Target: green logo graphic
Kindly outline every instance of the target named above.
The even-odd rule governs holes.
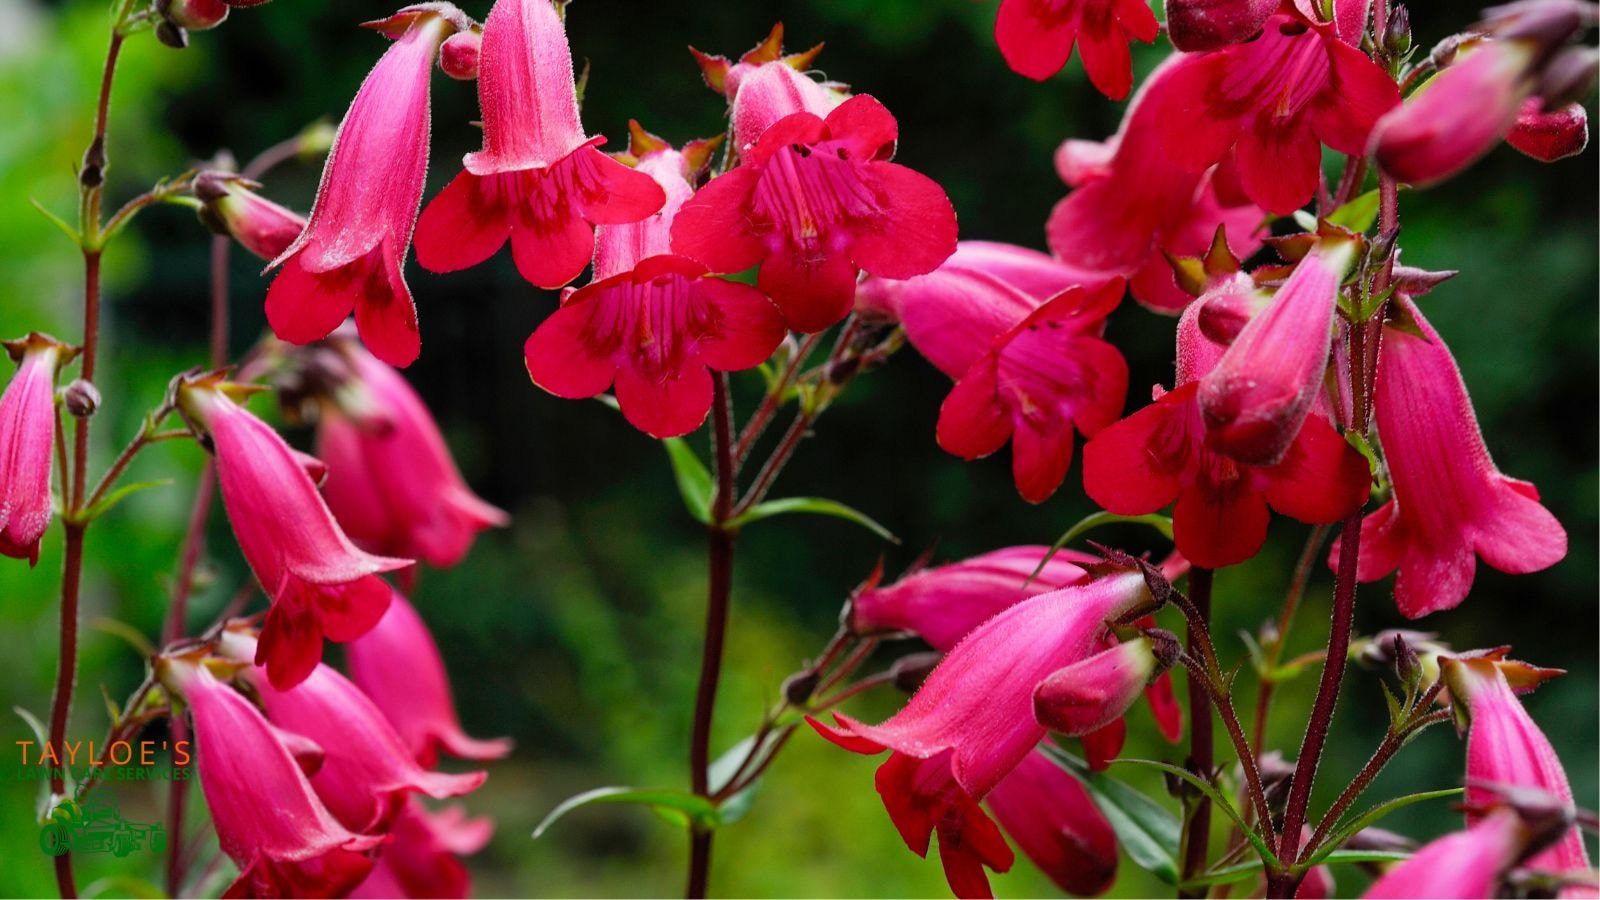
[[[163,852],[167,845],[167,835],[163,826],[130,822],[122,818],[114,798],[96,799],[85,806],[71,800],[66,801],[55,808],[49,821],[42,826],[39,838],[40,849],[47,855],[60,856],[72,851],[83,853],[111,853],[118,857],[125,857],[137,850],[144,849],[155,854]]]

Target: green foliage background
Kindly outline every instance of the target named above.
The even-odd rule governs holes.
[[[470,864],[484,895],[665,895],[680,889],[683,836],[643,810],[606,806],[576,813],[537,843],[527,835],[560,798],[600,784],[682,785],[703,603],[703,539],[677,503],[664,453],[599,404],[558,401],[527,384],[519,345],[556,300],[523,284],[505,256],[450,278],[407,270],[420,307],[426,352],[409,374],[435,410],[471,484],[515,515],[512,529],[483,537],[465,565],[425,575],[415,599],[441,639],[469,731],[515,736],[519,748],[468,806],[498,819],[496,841]],[[1424,303],[1461,363],[1494,456],[1508,473],[1535,481],[1572,537],[1569,558],[1548,572],[1514,579],[1481,567],[1472,598],[1422,623],[1459,647],[1514,644],[1518,656],[1572,672],[1526,700],[1564,758],[1581,804],[1596,807],[1596,185],[1594,155],[1545,168],[1503,148],[1444,188],[1403,197],[1407,263],[1463,272]],[[736,4],[580,1],[569,12],[573,51],[592,63],[584,122],[619,146],[629,116],[676,143],[722,130],[723,102],[703,87],[684,45],[736,56],[782,18],[796,47],[827,40],[822,70],[883,100],[902,122],[900,160],[939,179],[957,205],[964,236],[1043,246],[1042,221],[1062,194],[1049,155],[1063,137],[1101,138],[1113,131],[1122,109],[1089,89],[1077,64],[1042,86],[1008,72],[990,38],[994,3],[959,0],[822,0]],[[1014,495],[1006,455],[966,465],[936,449],[932,426],[948,382],[909,352],[856,384],[780,482],[779,494],[836,496],[878,518],[905,540],[894,548],[836,520],[787,518],[754,529],[739,541],[733,632],[715,742],[725,748],[748,732],[781,680],[830,635],[842,599],[883,553],[893,572],[931,545],[947,560],[1015,543],[1048,541],[1090,509],[1073,471],[1058,497],[1032,508]],[[111,118],[111,202],[227,148],[244,159],[322,116],[338,119],[384,42],[353,24],[391,11],[377,0],[331,4],[276,0],[173,52],[142,35],[126,49]],[[28,203],[69,213],[105,41],[103,3],[0,0],[0,337],[41,329],[74,339],[82,294],[76,252]],[[713,890],[726,895],[944,896],[940,869],[905,852],[871,788],[874,764],[800,733],[767,779],[752,815],[719,837]],[[204,360],[207,236],[184,209],[152,210],[110,252],[98,452],[103,466],[175,372]],[[165,607],[200,452],[172,443],[146,453],[131,478],[176,477],[175,485],[134,496],[92,532],[84,621],[110,617],[154,636]],[[54,669],[60,532],[52,532],[39,566],[0,565],[0,703],[46,714]],[[32,735],[9,713],[0,729],[0,894],[51,894],[49,859],[36,852],[35,787],[15,779],[12,743]],[[1274,614],[1305,528],[1280,519],[1261,558],[1218,576],[1218,618],[1226,658],[1244,652],[1229,636]],[[1316,798],[1320,809],[1365,759],[1384,717],[1374,672],[1350,675]],[[105,726],[99,687],[121,698],[141,677],[138,655],[117,639],[87,628],[72,737],[98,740]],[[1171,322],[1127,304],[1108,332],[1130,357],[1136,406],[1148,384],[1171,382]],[[435,78],[433,193],[477,143],[473,86]],[[1449,729],[1436,729],[1407,750],[1370,796],[1458,784],[1463,752]],[[194,623],[207,621],[247,576],[218,515]],[[108,894],[138,893],[160,870],[151,856],[80,858],[80,881]],[[233,348],[241,352],[264,327],[257,262],[234,253]],[[1270,741],[1293,754],[1313,685],[1308,678],[1283,690]],[[1290,651],[1322,642],[1332,578],[1315,579]],[[269,181],[268,194],[305,210],[316,184],[316,167],[287,167]],[[1383,585],[1363,589],[1357,627],[1364,633],[1402,624]],[[1471,20],[1471,8],[1419,9],[1413,12],[1423,47]],[[1406,810],[1389,824],[1422,837],[1455,827],[1456,817],[1439,804]],[[112,786],[129,820],[158,821],[161,792],[134,784]],[[995,884],[1001,896],[1053,895],[1051,884],[1023,862]],[[1128,754],[1179,759],[1136,712]],[[1147,896],[1160,886],[1125,862],[1116,895]],[[1144,532],[1107,530],[1098,537],[1161,551]],[[854,707],[865,718],[888,714],[899,698],[879,695]],[[1340,890],[1358,891],[1362,876],[1344,870]],[[1146,72],[1162,50],[1136,56]]]

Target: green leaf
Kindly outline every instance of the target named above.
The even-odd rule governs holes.
[[[685,791],[668,789],[641,789],[613,786],[587,791],[569,798],[561,803],[542,820],[532,833],[533,839],[538,839],[558,820],[570,812],[581,807],[598,804],[634,804],[647,806],[675,821],[712,829],[721,822],[717,809],[709,799]]]
[[[1261,858],[1270,866],[1276,868],[1279,864],[1277,858],[1265,841],[1247,824],[1229,797],[1205,780],[1181,767],[1160,761],[1143,759],[1114,759],[1111,763],[1141,765],[1155,768],[1179,778],[1196,787],[1228,815],[1248,840]]]
[[[661,441],[669,455],[678,487],[686,509],[698,522],[710,524],[710,506],[713,487],[710,472],[682,438],[669,438]]]
[[[840,502],[824,498],[783,498],[758,504],[728,523],[729,528],[737,528],[761,520],[787,514],[813,514],[840,518],[858,524],[891,543],[899,544],[899,539],[883,526],[864,514]]]
[[[1385,801],[1352,818],[1348,819],[1331,833],[1303,865],[1307,867],[1315,865],[1341,851],[1338,848],[1361,830],[1373,824],[1390,813],[1415,803],[1461,795],[1464,788],[1450,788],[1411,794]]]
[[[1172,521],[1170,517],[1158,514],[1127,516],[1101,511],[1087,516],[1077,522],[1058,538],[1030,576],[1030,581],[1040,573],[1057,552],[1085,533],[1102,525],[1118,523],[1146,524],[1152,527],[1170,541],[1172,537]]]
[[[753,735],[739,742],[711,763],[708,769],[708,783],[713,792],[721,791],[738,772],[742,764],[755,747],[755,736]],[[761,780],[757,778],[742,789],[724,799],[718,808],[720,824],[730,824],[744,818],[752,806]],[[763,738],[759,749],[745,770],[745,774],[758,770],[776,749],[782,735],[794,729],[792,725],[785,729],[771,729]]]
[[[1326,865],[1372,862],[1388,862],[1401,861],[1410,858],[1411,854],[1403,852],[1370,850],[1361,851],[1347,850],[1335,850],[1319,860],[1319,864]]]
[[[75,245],[82,245],[82,239],[77,229],[53,213],[38,200],[30,198],[32,205],[52,223],[58,227]]]
[[[153,900],[166,897],[165,891],[148,880],[134,876],[118,875],[99,879],[84,887],[80,895],[85,900],[92,898],[109,897],[139,898],[139,900]]]
[[[1337,209],[1327,218],[1328,222],[1361,234],[1371,228],[1377,217],[1380,206],[1380,190],[1374,189],[1358,196]]]
[[[1182,826],[1175,815],[1130,786],[1105,774],[1091,770],[1084,761],[1047,742],[1041,747],[1049,757],[1072,774],[1084,785],[1116,833],[1123,848],[1134,863],[1168,884],[1176,884],[1178,880],[1177,858]]]
[[[1198,889],[1213,886],[1238,882],[1264,872],[1263,865],[1259,860],[1235,864],[1201,874],[1182,883],[1181,888],[1186,892],[1194,892]]]
[[[91,522],[107,512],[128,496],[143,490],[156,487],[170,485],[174,479],[156,479],[121,486],[104,497],[98,502],[84,511],[81,518],[84,523]]]

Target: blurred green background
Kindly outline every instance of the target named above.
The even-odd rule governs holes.
[[[555,305],[555,295],[528,288],[503,254],[484,267],[444,278],[407,267],[420,309],[425,353],[408,374],[433,407],[471,484],[515,517],[512,529],[484,536],[458,569],[425,573],[415,599],[443,644],[469,731],[519,742],[468,806],[498,820],[495,842],[470,863],[484,895],[670,895],[682,889],[683,835],[641,808],[599,807],[575,813],[536,843],[529,831],[564,796],[599,785],[682,786],[703,608],[704,539],[680,508],[663,452],[600,404],[560,401],[531,387],[521,366],[521,341]],[[1514,644],[1518,656],[1571,671],[1526,700],[1564,759],[1581,805],[1597,805],[1596,169],[1593,154],[1547,168],[1503,148],[1445,187],[1403,197],[1407,263],[1463,272],[1424,304],[1461,363],[1493,454],[1507,473],[1534,481],[1571,536],[1570,556],[1548,572],[1512,578],[1481,567],[1473,594],[1462,607],[1419,623],[1460,647]],[[796,49],[826,40],[821,70],[885,102],[902,123],[899,160],[940,180],[959,210],[963,236],[1043,246],[1042,222],[1062,192],[1049,156],[1062,137],[1104,138],[1122,113],[1088,86],[1076,61],[1045,85],[1009,73],[992,44],[993,3],[964,0],[814,0],[810,2],[654,3],[579,0],[567,16],[575,57],[592,62],[583,119],[619,149],[630,116],[675,143],[722,131],[723,100],[706,90],[684,46],[737,56],[781,18]],[[1074,470],[1056,498],[1032,508],[1014,494],[1007,454],[966,465],[936,448],[933,427],[948,381],[909,351],[856,383],[780,480],[777,494],[835,496],[876,517],[904,540],[893,547],[835,519],[781,519],[751,530],[739,541],[728,668],[715,731],[719,751],[747,734],[782,680],[831,635],[842,599],[884,554],[893,573],[932,545],[946,561],[1014,543],[1047,542],[1090,510]],[[109,202],[227,148],[243,160],[319,117],[338,118],[385,43],[354,24],[392,11],[380,1],[278,2],[244,11],[179,53],[140,35],[126,49],[111,115]],[[75,340],[82,278],[76,251],[28,203],[69,214],[105,42],[103,2],[0,1],[0,337],[41,329]],[[871,787],[876,760],[846,754],[804,732],[774,767],[750,816],[718,837],[713,891],[722,895],[945,896],[939,865],[906,853]],[[102,413],[95,429],[102,466],[176,371],[204,361],[207,235],[188,211],[150,210],[108,254]],[[91,532],[84,621],[109,616],[152,636],[160,629],[200,451],[172,443],[146,453],[131,478],[175,477],[174,485],[138,494]],[[54,669],[60,540],[53,530],[38,568],[0,565],[0,705],[46,714]],[[1279,518],[1260,558],[1218,576],[1217,631],[1228,659],[1244,652],[1234,635],[1274,614],[1306,528]],[[36,851],[35,786],[17,782],[8,756],[0,789],[0,894],[52,894],[49,860]],[[1374,672],[1349,676],[1316,797],[1320,810],[1365,760],[1385,717]],[[86,628],[72,737],[100,739],[106,720],[99,688],[121,699],[140,679],[139,656],[118,638]],[[1126,304],[1109,327],[1133,368],[1132,406],[1153,383],[1171,383],[1171,321]],[[474,86],[435,77],[432,195],[477,143]],[[1368,797],[1458,784],[1463,750],[1446,727],[1409,746]],[[207,621],[247,576],[218,514],[194,621]],[[233,253],[232,347],[240,353],[264,328],[258,262]],[[1308,678],[1283,690],[1270,742],[1294,753],[1314,685]],[[1289,650],[1322,643],[1332,578],[1319,570]],[[80,880],[155,877],[154,858],[80,857]],[[1429,4],[1412,15],[1423,47],[1471,21],[1473,9]],[[318,168],[287,165],[268,181],[269,196],[308,209]],[[1458,819],[1437,803],[1396,814],[1388,824],[1423,838],[1455,827]],[[1382,584],[1362,590],[1357,626],[1364,633],[1403,624]],[[114,785],[127,819],[157,821],[162,788]],[[1054,895],[1051,884],[1024,862],[994,884],[1000,896]],[[1127,754],[1182,758],[1135,712]],[[1163,891],[1125,860],[1114,894],[1137,897]],[[1105,530],[1097,538],[1164,553],[1146,532]],[[901,699],[885,693],[852,707],[867,719],[888,714]],[[4,746],[31,736],[20,719],[5,713]],[[1359,891],[1363,875],[1340,870],[1341,893]],[[742,415],[756,389],[750,375],[738,384]],[[102,882],[110,894],[137,890],[131,880]],[[1136,55],[1142,73],[1164,50]]]

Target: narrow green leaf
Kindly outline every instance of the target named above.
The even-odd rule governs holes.
[[[824,498],[797,498],[771,500],[758,504],[728,523],[730,528],[738,528],[760,520],[788,514],[811,514],[835,517],[856,523],[891,543],[899,543],[899,539],[883,526],[864,514],[840,502]]]
[[[538,839],[558,820],[575,809],[589,805],[618,803],[643,805],[667,814],[669,818],[703,827],[715,828],[719,821],[717,809],[708,799],[685,791],[668,789],[641,789],[613,786],[587,791],[569,798],[561,803],[542,820],[532,833],[533,839]]]
[[[82,519],[85,523],[94,521],[132,494],[147,489],[172,484],[174,479],[156,479],[122,486],[111,492],[83,513]]]
[[[1182,825],[1175,815],[1128,785],[1103,773],[1092,771],[1084,761],[1051,744],[1041,745],[1047,756],[1075,776],[1085,787],[1117,834],[1120,844],[1134,863],[1169,885],[1178,882],[1177,858]]]
[[[1324,865],[1345,864],[1369,862],[1390,862],[1401,861],[1410,858],[1411,854],[1403,852],[1370,850],[1363,851],[1343,850],[1336,850],[1321,858],[1318,864]]]
[[[742,740],[712,762],[708,768],[708,783],[713,793],[722,790],[737,773],[743,763],[755,747],[755,735]],[[718,808],[720,824],[730,824],[744,818],[752,807],[760,782],[759,778],[742,789],[724,799]],[[744,771],[746,775],[758,769],[774,751],[782,735],[794,727],[774,728],[765,735],[759,748]]]
[[[710,523],[710,506],[713,487],[709,471],[699,458],[682,438],[669,438],[661,441],[669,455],[678,487],[686,509],[698,522]]]
[[[1181,888],[1186,892],[1194,892],[1198,889],[1241,881],[1253,876],[1264,874],[1263,864],[1259,860],[1240,863],[1203,873],[1182,883]]]
[[[139,898],[139,900],[154,900],[166,897],[165,891],[146,879],[125,875],[120,875],[99,879],[84,887],[80,896],[85,899],[105,897]]]
[[[1328,222],[1361,234],[1371,228],[1377,217],[1380,206],[1380,191],[1375,189],[1358,196],[1337,209],[1327,218]]]
[[[37,200],[29,198],[32,205],[52,223],[58,227],[75,245],[82,244],[82,239],[76,228],[57,216]]]
[[[1226,813],[1249,841],[1258,854],[1269,866],[1278,867],[1277,858],[1265,841],[1248,825],[1229,797],[1205,780],[1181,767],[1160,761],[1143,759],[1115,759],[1112,764],[1132,764],[1152,767],[1180,778],[1200,790],[1218,807]]]
[[[1375,823],[1390,813],[1413,804],[1430,800],[1457,796],[1463,793],[1464,788],[1449,788],[1411,794],[1385,801],[1350,819],[1336,828],[1306,861],[1303,865],[1307,867],[1317,864],[1335,853],[1342,852],[1338,848],[1361,830]]]
[[[91,627],[110,635],[120,638],[143,657],[155,657],[159,652],[144,634],[130,624],[107,617],[98,617],[90,622]]]
[[[1100,511],[1087,516],[1077,522],[1058,538],[1030,576],[1030,581],[1040,573],[1055,554],[1086,532],[1102,525],[1118,523],[1144,524],[1153,527],[1168,540],[1172,539],[1172,521],[1170,517],[1157,514],[1126,516]]]

